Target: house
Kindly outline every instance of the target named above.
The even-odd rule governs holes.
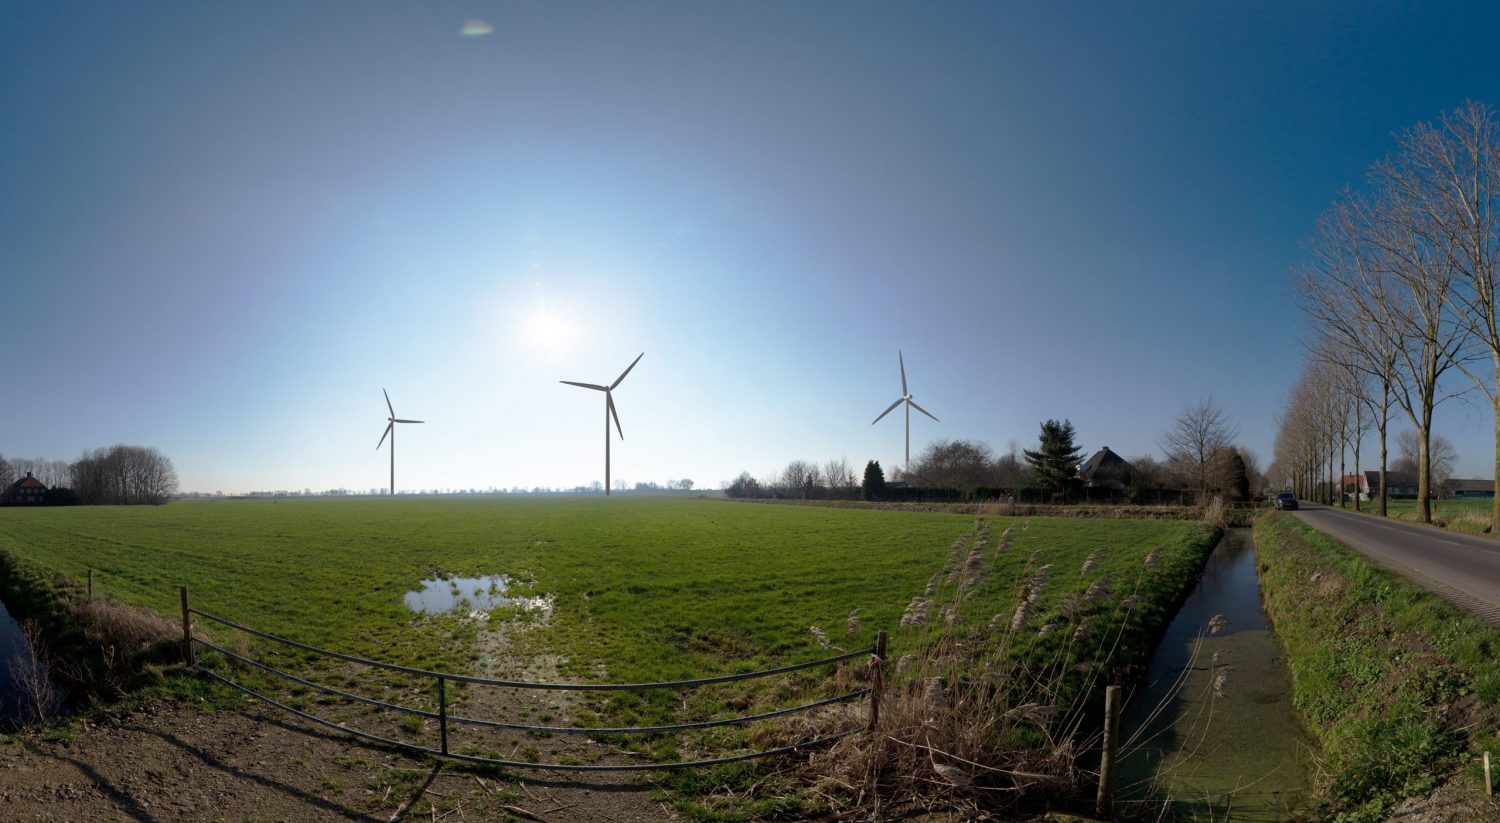
[[[1124,487],[1132,485],[1134,469],[1130,463],[1111,450],[1108,446],[1104,446],[1088,459],[1080,465],[1078,472],[1080,479],[1089,487]]]
[[[27,472],[25,477],[10,485],[0,495],[0,502],[9,505],[40,505],[44,503],[47,489],[45,484],[33,477],[32,472]]]
[[[1463,498],[1493,498],[1495,494],[1495,484],[1494,480],[1476,479],[1466,479],[1450,478],[1443,486],[1441,492],[1444,497]]]
[[[1388,498],[1416,498],[1418,489],[1418,480],[1415,472],[1401,472],[1387,470],[1386,475],[1386,485]],[[1372,498],[1379,495],[1379,471],[1372,470],[1364,472],[1365,478],[1365,487]]]

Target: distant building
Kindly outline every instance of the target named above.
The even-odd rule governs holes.
[[[1086,486],[1095,487],[1125,487],[1133,485],[1133,466],[1127,461],[1111,450],[1108,446],[1104,446],[1079,466],[1079,476]]]
[[[48,488],[45,484],[33,477],[32,472],[27,472],[25,477],[8,486],[0,496],[0,502],[9,505],[40,505],[44,503]]]
[[[1495,484],[1494,480],[1476,479],[1463,479],[1451,478],[1443,485],[1442,492],[1444,497],[1465,498],[1493,498],[1495,494]]]
[[[1418,484],[1416,472],[1400,472],[1387,470],[1386,475],[1386,485],[1388,497],[1397,498],[1416,498],[1418,491]],[[1365,486],[1371,499],[1379,495],[1379,471],[1365,471]]]

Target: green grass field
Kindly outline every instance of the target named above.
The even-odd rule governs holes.
[[[973,518],[954,515],[744,505],[713,500],[553,498],[183,502],[161,507],[0,510],[0,549],[53,572],[80,580],[92,566],[100,591],[177,615],[179,585],[189,585],[195,607],[309,643],[391,662],[455,670],[466,667],[472,623],[414,618],[401,597],[426,577],[506,574],[525,583],[521,591],[554,597],[555,613],[538,638],[570,653],[567,673],[595,678],[600,663],[615,680],[688,677],[812,656],[820,651],[808,630],[814,624],[841,632],[848,612],[861,608],[862,630],[847,643],[864,645],[879,628],[894,629],[905,605],[939,567],[951,543],[972,528]],[[1134,521],[1075,521],[1038,519],[1013,557],[1042,550],[1044,562],[1103,546],[1133,558],[1160,544],[1183,543],[1197,528],[1189,524]]]
[[[189,586],[195,607],[263,630],[338,651],[434,670],[509,676],[513,672],[487,667],[481,624],[454,616],[422,617],[407,610],[402,596],[432,576],[510,576],[515,593],[550,597],[554,608],[544,622],[501,608],[489,626],[514,618],[529,626],[512,637],[509,662],[545,655],[557,660],[557,676],[582,681],[651,682],[753,670],[828,656],[810,629],[818,625],[835,646],[852,649],[870,645],[879,629],[891,631],[891,659],[933,648],[958,649],[979,668],[1000,664],[1027,680],[1026,700],[1069,706],[1094,698],[1094,686],[1118,666],[1144,663],[1154,637],[1192,586],[1216,531],[1194,522],[1109,519],[985,517],[991,538],[973,551],[976,519],[967,515],[744,504],[710,499],[570,498],[224,501],[179,502],[163,507],[0,509],[0,549],[26,567],[80,581],[92,567],[98,592],[178,616],[178,585]],[[808,673],[776,686],[759,680],[683,704],[670,692],[590,699],[586,711],[626,726],[801,702],[808,690],[827,693],[824,675]],[[271,662],[362,693],[374,682],[406,704],[430,708],[430,688],[362,669],[358,683],[344,665],[289,651]],[[747,732],[726,732],[688,745],[699,755],[752,746]],[[654,739],[629,747],[658,760],[679,759],[678,740]],[[903,611],[923,592],[936,603],[921,626],[899,627]],[[1044,576],[1020,633],[1006,628],[1038,574]],[[277,647],[261,641],[255,656],[267,660]],[[302,692],[293,701],[332,701]],[[857,608],[858,627],[846,631]],[[597,726],[597,716],[574,719]]]

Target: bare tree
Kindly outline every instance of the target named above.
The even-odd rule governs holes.
[[[1011,439],[1008,444],[1006,453],[1000,456],[995,462],[994,481],[997,486],[1014,488],[1029,485],[1032,481],[1031,472],[1023,457],[1023,451],[1016,439]]]
[[[1230,446],[1238,433],[1238,427],[1232,422],[1223,408],[1211,396],[1185,408],[1174,421],[1172,426],[1158,443],[1169,459],[1193,482],[1200,493],[1206,493],[1209,487],[1210,468],[1221,451]]]
[[[937,440],[930,444],[916,460],[910,471],[912,478],[927,486],[959,489],[970,491],[977,487],[993,484],[995,459],[989,447],[982,443],[964,440]]]
[[[1442,486],[1451,478],[1458,456],[1456,448],[1447,438],[1439,434],[1432,434],[1427,447],[1434,486]],[[1396,435],[1397,458],[1392,465],[1396,471],[1414,474],[1419,471],[1421,445],[1419,435],[1414,430],[1402,430]]]
[[[845,457],[840,457],[828,460],[823,467],[823,478],[829,490],[840,496],[850,495],[857,491],[859,484],[859,480]]]
[[[1454,111],[1444,114],[1436,125],[1421,123],[1400,137],[1400,154],[1387,175],[1411,210],[1421,216],[1423,228],[1432,234],[1428,242],[1449,254],[1454,278],[1445,295],[1457,326],[1462,330],[1480,360],[1488,360],[1489,369],[1475,369],[1466,357],[1454,357],[1454,364],[1490,402],[1494,432],[1500,437],[1500,298],[1496,267],[1500,265],[1500,132],[1494,108],[1469,100]],[[1500,439],[1496,440],[1493,467],[1500,477]],[[1492,520],[1500,524],[1500,496],[1492,503]],[[1434,465],[1431,470],[1435,480],[1439,469]]]
[[[788,496],[801,498],[807,496],[809,490],[815,486],[820,475],[817,464],[800,459],[789,462],[782,472],[779,485]]]

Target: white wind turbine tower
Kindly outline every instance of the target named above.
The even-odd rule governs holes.
[[[915,402],[908,388],[904,367],[904,357],[898,349],[898,360],[900,367],[902,389],[903,395],[894,402],[872,422],[872,426],[892,411],[899,405],[905,404],[905,471],[909,473],[910,459],[910,409],[915,408],[935,421],[940,422],[936,417]]]
[[[425,422],[420,420],[399,419],[394,417],[394,410],[387,391],[382,389],[390,414],[388,425],[380,441],[377,445],[377,452],[388,435],[391,440],[391,495],[395,496],[395,471],[394,467],[395,439],[395,424],[400,423],[414,423],[419,424]]]
[[[613,383],[608,386],[564,380],[559,382],[567,384],[604,392],[606,400],[605,412],[605,475],[604,490],[606,495],[610,495],[610,420],[613,415],[616,429],[623,440],[623,434],[615,407],[612,400],[612,391],[617,388],[643,356],[643,351]]]

